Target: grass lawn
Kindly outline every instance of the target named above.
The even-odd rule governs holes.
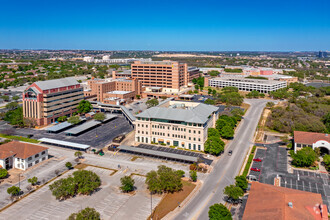
[[[168,213],[172,211],[177,207],[178,207],[179,202],[181,204],[184,200],[193,190],[196,186],[196,185],[190,182],[186,181],[182,181],[183,185],[183,190],[179,192],[171,193],[166,194],[165,196],[158,205],[155,209],[152,216],[154,220],[160,219],[167,215]],[[150,215],[149,218],[147,219],[150,219]]]
[[[35,139],[26,138],[26,137],[15,136],[2,134],[0,132],[0,137],[9,139],[21,141],[26,142],[35,143],[39,143],[39,141]]]

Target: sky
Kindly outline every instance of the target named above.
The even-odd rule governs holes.
[[[199,1],[191,0],[134,0],[106,0],[91,1],[61,0],[0,0],[0,49],[76,49],[99,50],[145,50],[168,51],[307,51],[330,50],[330,0],[203,0]]]

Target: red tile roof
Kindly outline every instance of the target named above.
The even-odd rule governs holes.
[[[2,150],[0,148],[0,159],[5,159],[14,155],[16,154],[12,151]]]
[[[1,154],[1,152],[4,156],[8,155],[12,156],[15,155],[15,157],[23,159],[25,159],[38,153],[40,153],[48,149],[48,148],[33,144],[25,143],[23,142],[14,141],[0,145],[0,158],[8,158],[6,157],[2,157]]]
[[[311,145],[316,142],[320,140],[324,140],[330,143],[330,138],[328,134],[322,133],[308,132],[298,131],[294,131],[294,139],[295,143],[298,143]]]
[[[257,220],[255,219],[270,220],[276,219],[279,220],[295,220],[314,219],[319,220],[324,219],[328,219],[328,214],[326,206],[322,204],[322,198],[320,194],[313,193],[276,186],[261,183],[257,182],[253,182],[251,187],[243,217],[243,220]],[[292,204],[292,208],[288,205],[290,201]],[[321,215],[320,211],[322,207],[323,215]]]

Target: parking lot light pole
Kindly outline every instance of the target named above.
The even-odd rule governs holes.
[[[150,217],[151,215],[151,220],[152,220],[152,209],[153,211],[152,206],[152,191],[150,192],[151,198],[151,213]]]

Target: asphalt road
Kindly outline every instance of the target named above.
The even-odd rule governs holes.
[[[269,100],[255,100],[249,99],[244,101],[251,105],[235,134],[234,138],[228,146],[225,152],[214,166],[213,170],[206,179],[198,193],[180,212],[175,218],[176,220],[189,219],[208,219],[208,214],[209,206],[214,204],[223,202],[223,190],[227,185],[234,184],[234,177],[238,174],[248,150],[253,144],[252,140],[259,120],[265,105]],[[228,156],[227,152],[230,150],[234,150],[232,156]]]

